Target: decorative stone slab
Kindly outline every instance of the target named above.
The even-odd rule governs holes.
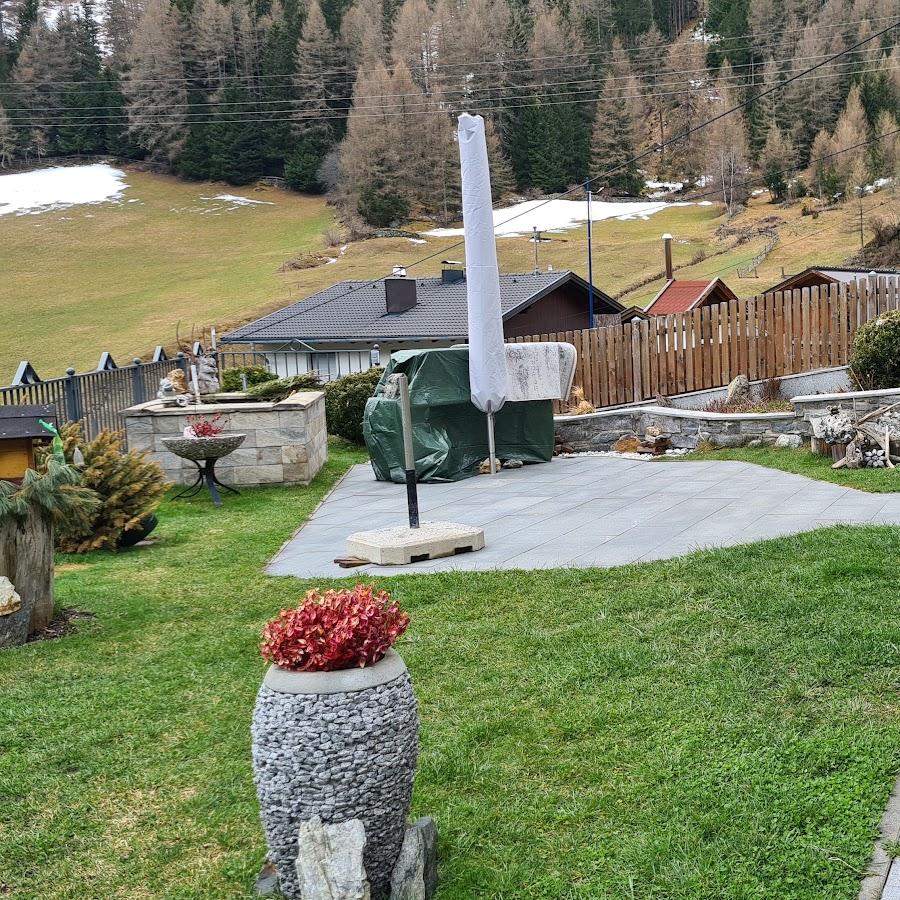
[[[167,449],[181,458],[198,461],[209,459],[218,459],[226,456],[238,448],[245,440],[247,434],[233,434],[210,437],[180,437],[164,438],[163,442]]]
[[[298,838],[298,852],[296,868],[300,896],[305,900],[370,900],[370,890],[363,861],[366,838],[364,826],[360,820],[354,819],[345,822],[323,825],[321,818],[317,816],[300,824]]]
[[[423,522],[417,530],[404,525],[352,534],[346,539],[347,556],[368,560],[377,565],[406,565],[416,562],[481,550],[485,545],[483,528],[453,523],[433,522]]]

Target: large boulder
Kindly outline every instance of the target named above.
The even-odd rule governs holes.
[[[727,391],[725,402],[728,405],[744,403],[750,401],[751,397],[751,391],[749,379],[746,375],[741,374],[735,377],[729,385]]]

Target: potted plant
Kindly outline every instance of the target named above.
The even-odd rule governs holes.
[[[289,900],[299,900],[295,863],[299,824],[318,815],[326,825],[358,818],[364,824],[366,840],[364,861],[373,900],[389,897],[391,874],[403,841],[418,753],[418,714],[411,682],[401,656],[391,647],[408,626],[409,618],[387,592],[360,585],[350,590],[310,591],[296,609],[284,610],[264,630],[260,652],[270,663],[257,699],[252,726],[252,751],[255,779],[270,859],[277,867],[282,894]]]

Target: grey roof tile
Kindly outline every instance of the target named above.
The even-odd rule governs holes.
[[[403,313],[387,314],[384,281],[345,281],[247,324],[225,335],[223,341],[236,342],[336,341],[421,338],[465,338],[467,331],[466,281],[444,284],[440,278],[416,278],[417,302],[413,308]],[[505,318],[536,296],[574,277],[569,271],[532,274],[500,274],[502,310]]]

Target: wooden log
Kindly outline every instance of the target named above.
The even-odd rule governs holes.
[[[0,646],[14,646],[22,643],[31,635],[47,627],[52,620],[54,612],[53,579],[53,525],[41,516],[38,510],[32,508],[23,520],[8,519],[0,523],[0,573],[11,581],[22,602],[20,610],[8,616],[0,616]]]

